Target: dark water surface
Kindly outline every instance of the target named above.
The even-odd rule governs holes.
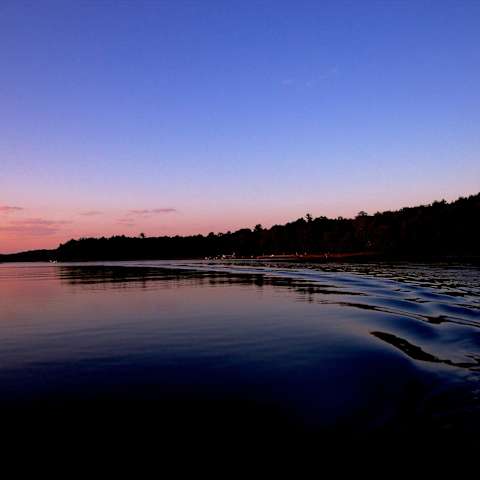
[[[476,434],[480,425],[480,269],[465,266],[393,265],[343,265],[313,266],[235,263],[179,262],[129,262],[105,264],[0,264],[0,401],[3,414],[14,421],[24,418],[55,418],[68,422],[98,420],[124,425],[160,425],[164,430],[237,432],[246,430],[263,434],[280,434],[285,432],[343,434],[392,433],[410,435],[441,432]]]

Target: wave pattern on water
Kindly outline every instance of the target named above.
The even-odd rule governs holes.
[[[135,265],[160,268],[193,270],[197,271],[222,273],[226,275],[262,275],[274,284],[280,284],[283,279],[288,279],[288,286],[303,295],[309,301],[374,311],[401,316],[417,321],[425,322],[433,326],[448,323],[479,329],[480,325],[480,269],[476,267],[452,266],[367,264],[355,265],[345,264],[322,266],[312,265],[308,268],[293,264],[288,266],[276,264],[260,265],[244,264],[244,262],[222,264],[203,262],[142,262]],[[333,295],[335,299],[328,298]]]
[[[0,326],[3,392],[34,391],[40,389],[37,378],[49,378],[50,372],[55,372],[52,388],[66,392],[87,388],[97,391],[122,389],[125,382],[149,397],[187,391],[193,398],[206,392],[214,398],[239,397],[296,412],[308,426],[320,422],[369,428],[381,425],[430,421],[425,425],[480,425],[471,420],[479,417],[480,331],[480,269],[457,265],[302,265],[273,263],[185,261],[146,261],[44,265],[0,265],[0,298],[4,297]],[[199,378],[210,386],[198,384]]]

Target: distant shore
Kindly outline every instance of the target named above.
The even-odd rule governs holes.
[[[318,253],[306,254],[277,254],[253,256],[235,256],[225,255],[210,257],[144,257],[126,256],[122,258],[101,258],[59,259],[55,257],[56,250],[44,251],[37,255],[35,251],[29,252],[22,252],[14,254],[0,255],[0,264],[15,263],[65,263],[74,262],[78,263],[99,262],[147,261],[176,260],[198,260],[222,262],[249,261],[263,263],[269,262],[322,264],[333,263],[376,263],[389,262],[427,263],[455,263],[480,265],[480,257],[468,255],[433,256],[423,255],[419,256],[409,255],[387,255],[375,252]]]
[[[372,215],[362,211],[353,219],[321,217],[314,218],[309,214],[292,222],[265,228],[259,224],[252,228],[242,228],[236,231],[180,236],[146,236],[143,232],[136,236],[117,235],[109,237],[99,237],[72,239],[51,250],[35,250],[0,256],[0,262],[31,261],[87,261],[201,259],[223,260],[248,259],[320,263],[331,262],[399,261],[405,260],[415,262],[431,261],[450,262],[454,261],[480,263],[480,193],[449,202],[443,200],[415,207],[406,207],[397,211],[378,212]]]

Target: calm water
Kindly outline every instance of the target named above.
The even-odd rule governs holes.
[[[177,262],[131,262],[103,264],[0,264],[0,403],[11,419],[48,417],[63,420],[100,418],[125,423],[145,422],[183,431],[199,427],[226,433],[246,429],[267,433],[295,430],[302,433],[360,433],[393,432],[409,435],[428,432],[475,433],[480,425],[480,271],[472,267],[392,265],[376,265],[312,267],[289,265],[235,263]]]

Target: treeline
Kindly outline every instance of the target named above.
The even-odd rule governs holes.
[[[276,225],[267,229],[258,224],[254,229],[244,228],[234,232],[188,236],[136,237],[116,236],[108,238],[85,238],[69,241],[51,252],[51,257],[61,261],[72,260],[154,259],[196,258],[229,256],[242,257],[277,255],[330,255],[355,252],[383,257],[410,257],[421,258],[444,257],[480,257],[480,193],[448,203],[443,200],[427,205],[392,211],[378,212],[372,215],[362,212],[352,219],[319,217],[314,219],[310,214],[284,225]]]
[[[36,250],[21,252],[13,254],[8,254],[0,255],[0,262],[17,262],[44,261],[48,261],[54,258],[56,250],[48,250],[44,249],[42,250]]]

